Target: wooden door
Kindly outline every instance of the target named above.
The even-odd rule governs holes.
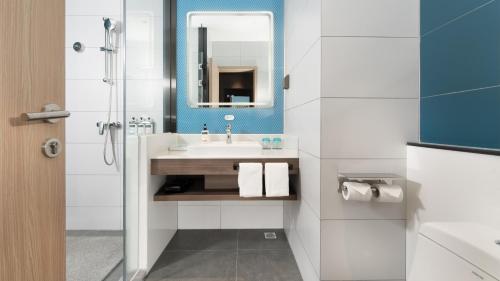
[[[56,158],[49,159],[42,153],[41,146],[48,138],[58,138],[64,145],[64,119],[55,124],[38,121],[27,122],[20,116],[27,112],[39,112],[45,104],[54,103],[64,107],[64,53],[65,0],[0,0],[0,169],[0,280],[19,281],[39,280],[44,281],[57,281],[65,279],[65,163],[64,152]]]

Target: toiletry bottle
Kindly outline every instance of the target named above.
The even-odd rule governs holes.
[[[208,142],[209,140],[209,131],[206,124],[205,123],[201,132],[201,141],[204,142]]]
[[[135,117],[131,117],[128,123],[128,134],[131,135],[137,135],[137,121]]]
[[[156,124],[154,120],[150,117],[148,117],[149,122],[150,120],[151,126],[151,134],[155,134],[156,132]]]
[[[137,134],[141,136],[141,135],[145,135],[145,118],[140,116],[139,121],[137,125]]]
[[[154,123],[151,117],[147,117],[145,121],[144,122],[144,132],[147,136],[148,135],[154,134]]]

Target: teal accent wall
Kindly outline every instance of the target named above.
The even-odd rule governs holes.
[[[500,149],[500,0],[421,0],[421,141],[430,143]]]
[[[233,127],[233,133],[247,133],[278,134],[283,133],[284,103],[282,84],[284,69],[284,33],[283,28],[284,14],[283,0],[179,0],[177,4],[177,125],[178,133],[199,133],[206,122],[210,133],[224,133],[227,122],[223,119],[226,114],[231,114],[235,116],[235,120],[231,122]],[[273,13],[274,23],[274,108],[243,108],[235,109],[223,108],[213,109],[189,107],[187,99],[187,74],[186,41],[186,17],[188,13],[194,11],[264,11]]]

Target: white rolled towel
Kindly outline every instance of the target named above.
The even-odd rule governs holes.
[[[289,168],[288,163],[265,163],[265,183],[266,197],[278,197],[289,196]]]
[[[371,200],[373,195],[372,192],[371,187],[370,185],[366,183],[352,182],[345,182],[343,183],[342,192],[343,198],[347,201],[358,201],[367,202]]]
[[[403,190],[400,185],[378,184],[377,183],[376,187],[379,191],[379,195],[376,199],[377,202],[386,203],[401,203],[403,200],[404,195]]]
[[[263,171],[262,163],[239,163],[238,181],[239,191],[240,197],[263,197],[262,174],[262,169]]]

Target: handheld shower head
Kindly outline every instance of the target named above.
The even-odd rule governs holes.
[[[118,21],[114,20],[110,18],[103,18],[104,24],[104,28],[108,31],[112,31],[117,29],[118,25]]]

